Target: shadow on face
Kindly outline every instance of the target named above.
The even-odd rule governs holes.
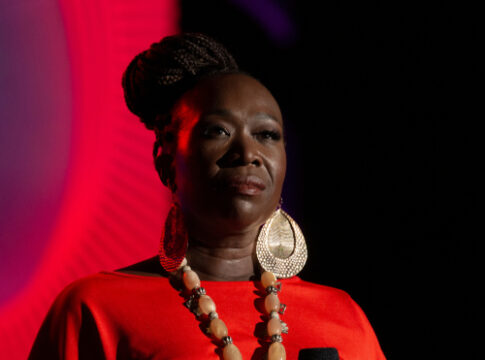
[[[244,74],[224,74],[203,79],[195,87],[184,94],[174,107],[172,113],[172,131],[176,134],[177,142],[173,154],[173,168],[163,170],[174,172],[173,176],[176,187],[175,194],[187,219],[194,225],[211,233],[220,232],[238,232],[261,226],[276,208],[280,200],[286,169],[286,156],[283,137],[283,123],[280,108],[271,93],[257,80]]]

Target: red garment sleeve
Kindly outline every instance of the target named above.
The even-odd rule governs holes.
[[[28,359],[33,360],[49,359],[53,360],[62,359],[76,360],[85,359],[106,359],[100,339],[99,333],[95,322],[88,307],[82,300],[81,294],[82,288],[78,287],[73,283],[65,288],[56,298],[47,315],[39,331],[35,340]]]
[[[379,343],[375,333],[367,317],[364,312],[358,304],[348,295],[348,300],[351,304],[350,308],[354,310],[355,314],[355,318],[358,319],[360,326],[362,330],[361,334],[362,338],[360,342],[360,345],[362,354],[366,354],[365,358],[374,360],[386,360]]]

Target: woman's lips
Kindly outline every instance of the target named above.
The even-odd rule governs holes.
[[[259,194],[264,191],[266,187],[262,179],[258,177],[253,175],[247,176],[233,176],[228,178],[223,182],[224,186],[230,191],[237,194],[244,195],[254,196]]]

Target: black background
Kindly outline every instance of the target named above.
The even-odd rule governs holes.
[[[376,332],[384,352],[389,359],[451,358],[479,358],[479,344],[483,343],[483,316],[484,298],[480,291],[483,284],[482,255],[483,183],[478,175],[483,169],[482,137],[484,70],[484,31],[479,9],[440,2],[389,4],[385,2],[356,2],[264,1],[278,4],[291,18],[295,27],[292,39],[286,43],[274,42],[261,24],[240,8],[237,1],[182,1],[181,30],[205,32],[224,43],[235,56],[241,67],[261,80],[274,94],[282,108],[285,121],[289,167],[283,197],[283,206],[299,223],[307,239],[310,256],[301,278],[346,290],[364,309]]]

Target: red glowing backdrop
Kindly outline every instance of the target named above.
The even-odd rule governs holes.
[[[176,0],[148,0],[141,2],[130,0],[59,0],[12,2],[5,6],[1,14],[2,80],[2,154],[7,154],[2,161],[1,249],[3,254],[0,269],[2,285],[0,301],[0,355],[13,360],[26,358],[38,328],[55,296],[69,282],[84,275],[106,269],[114,269],[153,256],[158,248],[158,239],[163,219],[168,209],[168,193],[161,185],[152,163],[151,154],[154,135],[145,129],[125,107],[120,83],[123,70],[134,55],[162,37],[177,32],[178,9]]]

